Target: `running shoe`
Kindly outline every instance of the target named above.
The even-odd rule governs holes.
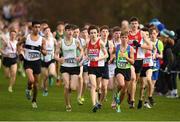
[[[129,105],[130,105],[129,108],[131,109],[135,108],[135,102],[133,101],[131,101]]]
[[[11,94],[13,91],[12,86],[9,86],[8,89],[8,90]]]
[[[79,105],[83,105],[83,103],[80,97],[79,99],[78,97],[77,101]]]
[[[121,104],[116,104],[116,112],[119,113],[121,112],[120,105]]]
[[[36,102],[32,102],[32,108],[38,108],[38,107]]]
[[[97,111],[99,108],[100,110],[102,105],[98,103],[96,103],[95,107],[94,105],[92,111],[94,112],[98,112]]]
[[[141,109],[142,107],[142,100],[139,100],[138,104],[137,109]]]
[[[71,112],[72,110],[71,106],[66,106],[66,110],[67,112]]]
[[[145,100],[144,107],[149,109],[152,108],[148,102],[146,101]]]
[[[31,100],[32,96],[31,98],[31,90],[26,89],[25,91],[26,97],[28,100]]]
[[[43,90],[43,96],[48,96],[48,91],[47,90]]]
[[[81,97],[81,101],[84,102],[85,101],[84,97]]]

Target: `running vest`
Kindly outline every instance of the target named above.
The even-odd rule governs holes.
[[[131,64],[127,61],[125,57],[121,57],[120,55],[121,51],[120,49],[121,49],[120,45],[121,47],[120,43],[118,46],[117,44],[116,51],[116,67],[120,69],[127,69],[131,68]],[[132,46],[128,45],[126,49],[125,54],[126,56],[130,57],[130,47]]]
[[[131,33],[129,33],[129,37],[128,35],[129,39],[128,44],[133,47],[134,47],[135,51],[134,52],[134,57],[135,61],[137,59],[143,59],[144,57],[144,50],[140,47],[136,48],[133,44],[133,41],[136,40],[139,44],[143,44],[143,40],[141,35],[141,31],[139,31],[139,33],[138,31],[136,35],[131,35]]]
[[[57,41],[61,38],[64,39],[64,32],[61,36],[57,30],[56,32],[55,38]]]
[[[17,43],[17,40],[11,41],[10,40],[6,41],[6,43],[7,45],[3,51],[4,57],[12,58],[16,58],[17,56],[17,45],[16,47]]]
[[[44,56],[44,55],[41,56],[41,60],[45,62],[48,62],[52,60],[53,58],[54,60],[54,52],[55,48],[54,50],[55,44],[54,43],[54,39],[55,38],[51,37],[46,41],[46,47],[47,55]]]
[[[160,68],[160,60],[157,58],[153,60],[153,71],[158,71]],[[160,50],[158,44],[159,40],[157,38],[156,41],[154,44],[157,50],[157,53],[160,54]]]
[[[26,41],[25,42],[25,50],[24,59],[28,61],[36,61],[40,59],[41,57],[41,51],[42,39],[43,39],[40,35],[37,41],[33,41],[30,36],[30,33],[27,37]]]
[[[73,38],[72,43],[71,45],[66,45],[65,43],[65,39],[62,39],[62,46],[61,44],[62,48],[61,46],[62,50],[62,54],[64,58],[65,61],[64,62],[62,65],[62,66],[67,67],[77,67],[78,66],[78,62],[76,61],[77,53],[77,49],[76,40],[77,39]]]
[[[79,40],[80,44],[83,49],[83,51],[86,47],[86,43],[85,39],[78,37],[77,39]],[[88,65],[88,59],[85,59],[86,60],[82,59],[83,61],[83,65]],[[80,54],[79,50],[78,53]],[[82,57],[84,58],[84,56]]]
[[[88,48],[88,56],[90,60],[89,60],[88,65],[90,67],[104,67],[105,63],[105,61],[104,60],[98,61],[91,61],[91,59],[93,59],[100,56],[104,55],[102,51],[101,52],[100,43],[100,39],[98,39],[98,40],[95,44],[91,44],[91,40],[89,41]]]
[[[153,55],[151,50],[146,50],[145,54],[145,58],[143,60],[143,67],[152,67],[153,65]]]

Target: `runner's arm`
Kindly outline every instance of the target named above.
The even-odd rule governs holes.
[[[46,42],[44,38],[42,41],[42,47],[41,51],[43,55],[47,55],[46,44]]]
[[[131,46],[130,49],[130,57],[126,56],[126,60],[131,64],[133,65],[134,63],[134,50]]]
[[[103,51],[104,55],[100,57],[98,57],[97,61],[100,61],[105,59],[108,58],[108,54],[104,43],[101,39],[100,44],[100,49]]]

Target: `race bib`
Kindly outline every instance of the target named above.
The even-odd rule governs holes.
[[[127,64],[127,62],[124,62],[121,61],[117,62],[117,67],[123,69],[125,69]]]
[[[146,58],[144,59],[143,60],[143,64],[151,63],[151,58]]]
[[[90,60],[92,60],[97,57],[99,56],[95,55],[91,55],[93,54],[89,55],[88,56]]]
[[[29,52],[28,55],[29,58],[32,59],[39,59],[40,57],[40,53],[38,52]]]
[[[75,58],[68,58],[64,60],[66,61],[64,62],[69,63],[76,63],[76,62]]]
[[[53,51],[51,50],[47,50],[47,55],[52,55]]]
[[[11,58],[16,58],[17,56],[17,54],[15,53],[12,53],[8,54],[8,57]]]

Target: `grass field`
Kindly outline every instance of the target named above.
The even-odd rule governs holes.
[[[104,103],[103,108],[96,113],[92,113],[91,109],[92,109],[90,96],[89,91],[86,92],[85,99],[85,104],[81,106],[78,105],[76,99],[76,95],[75,91],[72,95],[72,112],[66,112],[64,106],[64,102],[62,85],[60,88],[55,86],[55,85],[49,88],[49,95],[43,98],[41,90],[39,90],[38,99],[38,109],[35,110],[31,108],[31,102],[26,99],[25,96],[26,80],[18,76],[16,84],[14,88],[14,92],[10,94],[7,90],[8,84],[4,77],[2,70],[0,70],[0,120],[4,120],[9,121],[14,120],[18,121],[23,120],[28,120],[33,121],[44,120],[49,121],[53,120],[74,121],[72,120],[81,121],[121,121],[126,120],[131,121],[135,120],[144,121],[148,120],[151,121],[155,120],[170,121],[174,120],[175,121],[180,121],[180,99],[168,99],[164,97],[155,97],[157,104],[151,109],[144,109],[140,110],[134,109],[129,109],[126,100],[125,100],[121,106],[122,112],[117,114],[114,110],[112,110],[110,106],[112,97],[112,93],[110,91],[108,94],[108,101]],[[177,87],[180,88],[179,82]]]

